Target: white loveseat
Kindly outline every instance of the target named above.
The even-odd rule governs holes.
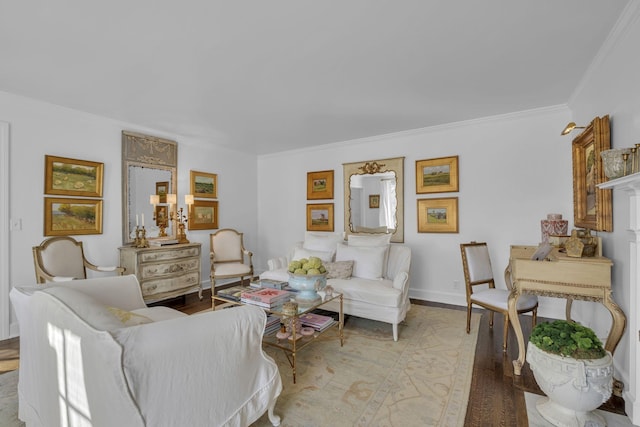
[[[20,327],[19,418],[29,426],[89,425],[94,426],[248,426],[268,410],[271,422],[278,426],[280,419],[273,414],[273,408],[283,386],[276,363],[263,353],[261,344],[265,321],[264,311],[256,307],[248,306],[188,316],[168,307],[145,307],[136,277],[132,275],[65,282],[54,285],[11,289],[11,297]]]
[[[388,238],[375,236],[356,236],[350,235],[348,243],[342,242],[342,235],[332,234],[322,235],[307,233],[305,241],[296,243],[288,255],[268,260],[269,270],[260,275],[261,279],[287,281],[289,277],[287,270],[288,264],[291,260],[311,256],[319,256],[328,267],[338,265],[339,270],[352,260],[353,264],[352,272],[343,274],[339,271],[336,277],[330,273],[327,277],[327,286],[332,286],[335,292],[343,293],[343,310],[345,314],[371,319],[392,324],[393,340],[398,341],[398,324],[404,320],[410,307],[410,301],[408,296],[411,253],[410,247],[398,244],[389,244]],[[324,309],[339,312],[339,301],[334,300],[321,307]]]

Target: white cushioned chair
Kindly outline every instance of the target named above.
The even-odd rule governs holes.
[[[508,301],[511,285],[510,274],[509,270],[505,271],[505,279],[508,290],[495,288],[495,283],[488,248],[486,242],[473,242],[460,244],[466,288],[467,306],[467,321],[466,332],[470,333],[470,325],[472,306],[476,305],[489,310],[489,319],[490,327],[493,327],[494,311],[502,314],[504,319],[503,336],[503,351],[507,350],[507,345],[509,324]],[[536,325],[538,303],[537,296],[525,294],[520,296],[517,307],[518,313],[532,312],[532,323]]]
[[[83,246],[82,242],[66,236],[59,236],[46,239],[39,245],[32,248],[37,283],[83,279],[87,279],[86,268],[99,272],[114,272],[120,275],[124,274],[125,269],[121,267],[111,266],[97,266],[87,260],[84,255]]]
[[[221,229],[214,233],[210,234],[210,257],[211,269],[210,276],[212,289],[215,289],[215,279],[240,278],[241,284],[246,276],[250,280],[253,276],[252,252],[248,251],[243,244],[243,234],[233,229]]]
[[[10,295],[20,327],[19,418],[29,426],[63,426],[70,425],[111,426],[248,426],[268,411],[273,426],[281,421],[272,411],[282,388],[278,366],[262,351],[262,339],[266,318],[263,309],[251,306],[188,315],[166,307],[147,307],[144,303],[136,276],[130,275],[52,283],[25,288],[14,286]]]

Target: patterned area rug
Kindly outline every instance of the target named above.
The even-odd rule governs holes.
[[[341,348],[337,339],[330,331],[297,354],[297,383],[293,385],[290,365],[282,351],[265,345],[266,351],[278,362],[284,387],[276,406],[276,413],[282,417],[282,426],[452,426],[464,426],[480,314],[473,314],[471,334],[465,334],[466,311],[413,305],[404,324],[399,327],[399,342],[394,342],[389,324],[349,316],[345,325],[345,345]],[[24,426],[17,418],[17,371],[0,375],[0,427]],[[252,426],[271,426],[266,414]]]
[[[473,314],[471,334],[465,332],[466,312],[433,307],[413,305],[404,324],[399,327],[399,342],[394,342],[389,324],[349,316],[345,326],[345,345],[341,348],[338,340],[329,333],[299,352],[297,360],[297,383],[293,385],[290,365],[281,350],[266,346],[265,351],[276,360],[279,366],[284,388],[276,406],[276,413],[282,417],[282,426],[463,426],[470,387],[480,314]],[[253,426],[271,426],[265,414]]]

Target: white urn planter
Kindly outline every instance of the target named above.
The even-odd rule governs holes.
[[[606,426],[605,420],[599,415],[593,411],[610,398],[612,392],[613,374],[613,359],[609,352],[601,359],[575,359],[545,352],[529,341],[526,358],[540,388],[548,396],[539,400],[536,405],[538,411],[545,419],[554,425],[563,427]]]

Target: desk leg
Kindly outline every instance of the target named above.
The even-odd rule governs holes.
[[[613,354],[622,336],[626,326],[626,316],[617,304],[613,301],[610,290],[605,293],[602,303],[610,312],[612,316],[612,326],[605,345],[605,349],[609,351]]]
[[[509,318],[517,338],[519,355],[517,360],[513,360],[514,374],[517,375],[521,375],[521,371],[525,360],[525,347],[523,334],[517,310],[517,301],[520,295],[515,286],[511,291],[508,301],[508,308]]]
[[[572,305],[573,299],[569,297],[567,297],[566,301],[565,316],[567,321],[572,322],[571,315]]]

